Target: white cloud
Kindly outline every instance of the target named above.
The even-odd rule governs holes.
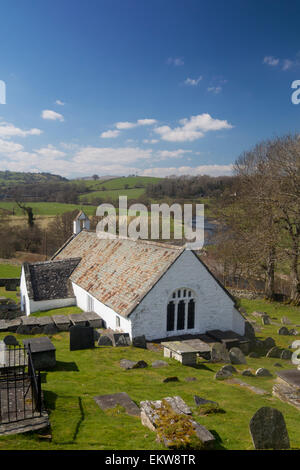
[[[37,150],[35,150],[36,153],[41,156],[47,158],[61,158],[67,155],[66,154],[66,153],[61,151],[57,149],[52,145],[49,144],[47,147],[41,148]]]
[[[60,106],[64,106],[66,104],[64,102],[58,99],[58,100],[55,101],[55,105],[56,104]]]
[[[167,64],[170,65],[178,66],[182,66],[184,65],[184,61],[182,57],[169,57],[167,60]]]
[[[64,121],[64,119],[63,115],[52,110],[43,110],[41,116],[43,119],[48,120],[54,120],[52,121],[58,120],[62,122]]]
[[[142,149],[138,147],[122,147],[118,148],[106,147],[84,147],[78,151],[75,155],[73,162],[77,164],[83,165],[89,169],[89,165],[93,165],[96,164],[100,166],[103,164],[130,164],[137,161],[148,159],[152,158],[152,149]]]
[[[214,87],[209,87],[208,86],[207,91],[211,92],[215,94],[219,94],[222,90],[222,87],[221,86],[218,86]]]
[[[277,66],[279,63],[279,59],[272,56],[265,56],[263,60],[263,64],[264,63],[271,66]]]
[[[119,136],[120,132],[119,130],[109,130],[101,133],[101,138],[115,138]]]
[[[8,154],[16,152],[21,151],[23,150],[23,146],[14,142],[1,139],[0,140],[0,153],[7,154],[8,152]]]
[[[154,131],[162,137],[160,138],[166,141],[176,142],[193,141],[200,138],[204,136],[205,132],[232,128],[233,126],[226,121],[228,120],[221,120],[212,118],[208,113],[204,113],[200,115],[192,116],[188,119],[186,118],[179,121],[182,126],[171,129],[168,125],[155,128]]]
[[[202,76],[200,76],[196,79],[187,78],[184,82],[186,85],[193,86],[197,86],[202,79]]]
[[[115,127],[120,130],[124,130],[133,128],[141,126],[146,126],[155,124],[157,122],[155,119],[151,119],[147,118],[149,119],[139,119],[135,122],[127,122],[129,121],[119,122],[115,123]]]
[[[143,143],[152,144],[158,143],[160,141],[157,139],[145,139],[144,138]]]
[[[141,175],[146,176],[167,176],[174,175],[178,176],[183,175],[192,175],[192,176],[205,174],[206,175],[216,176],[231,175],[233,170],[232,164],[227,165],[202,165],[195,167],[185,166],[179,167],[175,167],[159,168],[161,167],[153,168],[149,168],[142,171]]]
[[[170,151],[168,150],[161,150],[157,152],[158,158],[158,159],[163,160],[170,158],[179,158],[188,153],[192,153],[192,151],[190,150],[177,149],[177,150]]]
[[[17,127],[16,127],[12,124],[4,122],[0,122],[0,137],[6,138],[15,137],[25,137],[31,135],[38,135],[42,134],[43,131],[39,129],[33,128],[29,130],[23,130]]]
[[[293,62],[293,61],[289,59],[285,59],[283,62],[282,70],[286,70],[290,69],[294,64],[295,66],[295,62]]]

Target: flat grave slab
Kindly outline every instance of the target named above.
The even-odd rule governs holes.
[[[95,339],[94,338],[94,328],[86,326],[81,326],[75,325],[77,326],[71,326],[69,332],[70,330],[70,351],[89,349],[94,348]]]
[[[49,316],[45,316],[43,317],[39,317],[37,318],[38,322],[38,325],[41,326],[53,325],[54,323],[53,319]]]
[[[90,326],[94,328],[102,328],[103,324],[103,321],[101,317],[94,312],[85,312],[81,315],[87,320],[88,324],[88,326]]]
[[[238,347],[241,341],[240,336],[235,333],[231,331],[222,331],[217,329],[215,330],[210,330],[206,332],[207,335],[212,337],[212,338],[217,340],[221,342],[226,345],[227,348],[229,349],[233,347]],[[243,340],[244,342],[244,337]]]
[[[278,378],[277,379],[278,381],[283,382],[295,388],[296,389],[300,390],[300,370],[296,369],[292,369],[288,370],[278,371],[277,374]]]
[[[254,386],[248,384],[248,383],[242,381],[242,380],[235,378],[231,378],[233,379],[229,379],[224,383],[227,383],[240,386],[244,388],[246,388],[252,392],[259,395],[264,395],[268,394],[268,392],[264,390]]]
[[[169,342],[163,342],[161,343],[164,348],[164,357],[174,358],[180,362],[184,365],[195,365],[197,360],[197,351],[192,347],[185,341],[171,341]]]
[[[87,326],[87,320],[83,314],[71,314],[67,317],[69,317],[71,324],[71,325],[76,326],[80,326],[84,327]]]
[[[59,331],[69,331],[69,328],[71,324],[69,317],[62,315],[53,315],[52,318],[56,326]]]
[[[55,367],[56,363],[56,349],[48,337],[36,337],[34,338],[30,338],[23,341],[24,346],[27,347],[30,345],[30,348],[35,369],[40,370],[46,370]]]
[[[4,332],[8,331],[8,325],[7,321],[3,320],[0,320],[0,332]]]
[[[205,342],[199,339],[192,339],[188,340],[184,340],[183,342],[188,345],[192,347],[197,353],[210,352],[211,350],[211,346],[210,346]]]
[[[278,383],[274,384],[272,391],[273,396],[275,396],[281,400],[281,401],[286,402],[300,410],[300,390],[295,388],[296,387],[291,386],[286,383],[282,382],[283,383]]]
[[[104,411],[113,408],[118,405],[124,407],[126,411],[129,415],[140,417],[140,411],[139,407],[135,404],[128,394],[124,392],[112,394],[106,395],[101,395],[94,397],[94,399],[98,406]]]
[[[21,317],[20,317],[22,321],[22,325],[31,326],[38,326],[39,322],[38,323],[38,318],[29,316],[27,317],[23,317],[25,316]]]
[[[8,320],[6,321],[7,327],[8,325],[7,331],[16,332],[17,328],[20,326],[22,321],[21,318],[17,318],[12,320]]]

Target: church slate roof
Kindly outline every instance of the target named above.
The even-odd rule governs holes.
[[[70,276],[70,280],[101,302],[111,308],[122,316],[127,317],[162,276],[182,253],[185,248],[176,246],[142,240],[135,240],[127,238],[99,238],[96,233],[83,230],[58,252],[54,260],[66,260],[75,256],[80,257],[81,261]]]
[[[74,297],[74,295],[71,283],[69,279],[72,273],[79,263],[81,258],[77,257],[77,258],[66,259],[57,261],[49,261],[33,263],[23,263],[28,294],[31,299],[38,301],[56,299],[61,299]]]

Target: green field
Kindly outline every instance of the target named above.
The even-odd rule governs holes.
[[[146,188],[147,184],[151,184],[159,182],[162,179],[155,177],[129,176],[127,177],[113,178],[109,180],[103,180],[105,181],[99,180],[72,180],[72,183],[84,183],[88,187],[90,191],[96,191],[100,189],[104,186],[108,190],[115,190],[126,189],[128,184],[128,189],[133,189],[137,187],[141,187]]]
[[[300,449],[300,436],[299,411],[271,395],[277,369],[273,364],[280,362],[284,368],[291,368],[290,361],[261,357],[256,359],[247,357],[247,365],[235,366],[240,371],[250,367],[253,371],[260,367],[267,367],[273,374],[273,378],[253,377],[242,377],[243,381],[264,389],[270,393],[265,396],[259,396],[246,389],[215,380],[214,375],[222,364],[200,363],[195,367],[187,367],[172,359],[164,359],[169,363],[169,367],[158,369],[151,368],[151,362],[163,358],[162,352],[156,352],[134,348],[97,347],[93,350],[69,351],[69,340],[68,333],[61,333],[51,337],[56,349],[57,364],[55,369],[43,374],[42,385],[46,406],[50,414],[52,440],[48,441],[37,433],[32,433],[0,437],[0,449],[13,450],[27,450],[92,449],[96,450],[141,449],[155,450],[163,449],[162,445],[157,443],[155,433],[142,426],[139,418],[129,416],[120,407],[113,410],[101,411],[92,398],[97,395],[120,392],[127,392],[136,403],[146,399],[158,400],[164,397],[177,395],[181,396],[192,409],[194,418],[213,432],[217,439],[216,449],[253,449],[249,428],[249,422],[254,413],[262,406],[276,407],[284,414],[292,449]],[[262,310],[279,320],[282,315],[288,316],[292,321],[300,323],[300,309],[286,306],[280,304],[246,300],[241,303],[249,313],[256,309]],[[193,399],[195,394],[218,402],[224,412],[199,417]],[[277,327],[271,325],[265,327],[259,337],[273,336],[279,346],[285,346],[296,338],[276,335]],[[126,371],[120,368],[119,361],[123,358],[146,361],[149,366],[144,369],[135,369]],[[179,382],[161,383],[166,376],[178,376]],[[184,379],[194,376],[197,380],[189,383]]]
[[[21,271],[21,266],[9,264],[0,264],[0,278],[15,278],[20,277]]]
[[[25,204],[33,208],[34,215],[51,216],[60,215],[65,212],[72,211],[76,209],[81,209],[89,215],[95,214],[96,208],[93,206],[77,204],[69,204],[50,202],[30,202]],[[2,208],[10,211],[14,210],[14,215],[19,216],[24,216],[23,211],[13,202],[0,202],[0,209]]]
[[[80,200],[84,200],[93,201],[94,198],[99,198],[105,202],[106,198],[110,198],[114,200],[118,200],[119,196],[127,196],[128,199],[136,199],[141,196],[146,191],[142,188],[138,188],[134,189],[135,188],[131,189],[125,189],[107,190],[103,191],[103,190],[94,191],[87,194],[83,194],[80,196]]]

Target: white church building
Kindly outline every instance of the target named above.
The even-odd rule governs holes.
[[[76,305],[83,310],[96,312],[104,321],[107,328],[128,333],[133,338],[142,335],[151,340],[188,334],[202,334],[209,330],[231,330],[244,336],[245,319],[235,306],[234,299],[209,270],[194,251],[181,247],[148,241],[125,238],[102,239],[98,237],[96,232],[89,231],[89,219],[81,212],[74,222],[74,234],[56,253],[50,261],[23,264],[21,278],[21,305],[27,316],[36,311]]]

